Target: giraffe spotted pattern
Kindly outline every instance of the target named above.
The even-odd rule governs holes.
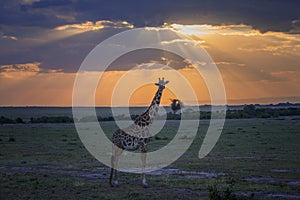
[[[133,124],[124,129],[119,129],[113,133],[112,139],[113,147],[113,154],[111,160],[111,172],[109,181],[111,186],[118,186],[117,175],[117,170],[119,156],[122,154],[123,150],[127,150],[131,151],[140,150],[141,152],[142,168],[143,180],[142,182],[144,187],[148,187],[145,176],[146,158],[146,153],[148,150],[148,146],[151,138],[151,134],[149,130],[149,127],[152,123],[155,118],[158,111],[161,98],[162,92],[165,88],[165,85],[170,81],[164,81],[164,78],[160,79],[159,77],[159,82],[154,84],[159,87],[148,109],[141,115],[135,119]],[[114,178],[114,183],[112,182]]]

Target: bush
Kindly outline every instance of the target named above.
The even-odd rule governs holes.
[[[52,117],[42,116],[44,117],[32,118],[30,119],[30,123],[72,123],[74,122],[73,118],[68,117],[64,116],[60,117]]]
[[[156,135],[154,136],[155,140],[168,140],[168,137],[161,137]]]
[[[14,124],[17,122],[14,120],[10,119],[3,116],[1,116],[0,119],[0,124]]]
[[[180,120],[181,119],[181,115],[179,114],[174,114],[170,112],[168,113],[167,114],[167,120]]]
[[[8,142],[15,142],[16,141],[15,138],[11,137],[9,137]]]
[[[217,187],[216,184],[212,184],[214,185],[209,186],[209,199],[214,200],[237,200],[237,198],[235,194],[233,192],[233,185],[229,184],[224,191],[220,191]]]
[[[254,194],[253,193],[249,196],[238,196],[235,194],[233,189],[236,181],[231,177],[229,177],[226,181],[225,179],[225,183],[219,182],[219,184],[220,188],[218,187],[216,182],[208,187],[209,193],[209,199],[212,200],[235,200],[239,199],[244,200],[251,200],[254,198]],[[221,187],[223,189],[220,189]]]
[[[22,118],[18,117],[18,119],[17,117],[15,121],[17,122],[15,123],[20,123],[24,124],[24,122]]]

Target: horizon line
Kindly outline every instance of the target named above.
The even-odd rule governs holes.
[[[62,105],[0,105],[1,108],[8,107],[51,107],[72,108],[72,107],[87,108],[96,107],[94,108],[101,107],[114,107],[118,108],[127,107],[147,107],[150,105],[136,105],[130,106],[120,105],[116,106],[102,105],[91,106],[93,105],[86,106],[80,106]],[[300,102],[281,102],[277,103],[250,103],[232,104],[228,104],[224,105],[220,104],[216,104],[212,105],[213,104],[207,104],[191,105],[185,104],[184,107],[191,107],[200,106],[198,107],[205,106],[236,106],[253,105],[257,105],[264,106],[271,105],[286,104],[295,105],[300,104]],[[165,107],[170,107],[170,105],[159,105]]]

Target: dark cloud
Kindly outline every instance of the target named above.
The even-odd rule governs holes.
[[[39,43],[41,38],[35,38],[35,34],[29,39],[15,41],[11,40],[4,39],[0,39],[0,45],[6,48],[0,48],[0,65],[14,64],[36,62],[42,62],[41,67],[44,69],[62,69],[66,72],[72,72],[77,71],[81,63],[90,51],[98,44],[107,38],[124,30],[124,29],[107,28],[102,30],[96,31],[89,31],[76,35],[52,41],[47,42],[47,41]],[[35,29],[36,35],[40,35],[39,31],[43,33],[40,34],[46,34],[48,31],[41,31],[41,29]],[[32,44],[37,40],[38,44]],[[26,37],[30,37],[27,34]]]
[[[299,23],[300,15],[299,13],[300,1],[296,0],[238,0],[240,1],[232,0],[156,0],[149,1],[131,0],[126,1],[104,0],[47,0],[33,1],[30,3],[19,0],[2,0],[0,3],[0,35],[0,64],[26,63],[35,62],[42,62],[41,67],[49,69],[53,68],[58,69],[62,68],[66,71],[76,71],[87,54],[99,43],[114,34],[126,29],[107,28],[97,31],[89,31],[69,37],[47,42],[43,42],[38,45],[30,44],[42,38],[34,38],[41,32],[45,35],[56,27],[68,24],[77,24],[89,21],[95,22],[99,20],[122,21],[126,21],[135,25],[135,27],[152,26],[161,26],[165,21],[169,24],[173,23],[188,24],[210,24],[214,25],[227,24],[248,24],[258,29],[262,32],[271,31],[279,31],[295,33],[299,33]],[[128,57],[126,62],[119,62],[114,63],[118,69],[129,69],[134,63],[132,59],[138,59],[134,61],[139,64],[139,59],[144,61],[153,59],[154,58]],[[173,63],[176,68],[180,68],[179,64]],[[14,37],[19,40],[10,40]]]
[[[33,26],[49,28],[65,24],[67,20],[67,16],[73,16],[75,12],[72,6],[72,2],[64,0],[60,1],[59,0],[51,1],[50,0],[33,2],[32,4],[23,4],[22,1],[16,0],[4,0],[0,2],[0,24],[8,26]],[[66,16],[65,18],[62,16]]]
[[[189,0],[183,1],[179,0],[161,1],[157,0],[149,1],[144,1],[133,0],[129,1],[126,1],[126,3],[118,1],[80,1],[76,4],[76,11],[80,13],[79,18],[82,20],[86,18],[92,18],[96,19],[100,13],[104,16],[110,19],[119,19],[128,20],[139,26],[160,26],[163,22],[172,23],[176,23],[191,24],[200,23],[220,25],[221,24],[237,24],[241,23],[248,24],[264,32],[269,30],[280,31],[289,31],[292,27],[292,20],[300,18],[299,10],[300,2],[296,0],[281,1],[263,0],[255,0],[250,2],[247,0]]]
[[[29,5],[29,7],[36,8],[43,8],[57,6],[64,6],[72,4],[72,1],[70,0],[52,0],[50,1],[39,1],[32,3],[34,4]]]
[[[126,71],[138,66],[139,66],[139,69],[143,68],[144,69],[155,69],[158,67],[154,64],[160,64],[169,66],[176,70],[185,68],[187,65],[184,58],[181,57],[173,53],[157,49],[153,49],[150,48],[146,49],[136,50],[128,53],[121,56],[117,59],[108,67],[106,71],[114,71],[119,70]],[[151,63],[151,65],[147,65],[147,63]]]
[[[237,24],[242,23],[250,25],[264,32],[270,30],[287,32],[293,28],[292,20],[300,19],[299,9],[300,5],[300,1],[296,0],[251,0],[253,1],[245,0],[183,0],[155,0],[149,1],[131,0],[127,1],[103,0],[41,0],[28,5],[19,2],[21,1],[5,0],[0,2],[0,24],[13,25],[28,25],[53,27],[63,24],[68,19],[68,15],[73,17],[73,22],[80,23],[87,20],[94,21],[101,19],[129,21],[137,26],[160,26],[163,22],[172,23],[195,24],[195,23],[218,24]],[[66,17],[57,17],[64,15]]]

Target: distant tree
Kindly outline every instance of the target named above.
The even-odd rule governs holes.
[[[30,119],[30,123],[72,123],[74,122],[73,118],[72,118],[65,116],[53,116],[49,117],[47,116],[43,116],[41,117],[33,118],[32,116]]]
[[[23,119],[19,117],[18,118],[17,117],[15,121],[17,122],[15,123],[24,123]]]
[[[171,103],[170,105],[174,115],[175,114],[176,114],[177,111],[181,109],[182,105],[182,102],[178,99],[170,99]]]
[[[256,114],[256,110],[255,105],[251,104],[249,105],[244,106],[243,111],[247,114],[251,116],[254,116]]]
[[[15,120],[8,118],[7,118],[3,116],[1,116],[0,119],[0,124],[15,124],[16,123]]]

